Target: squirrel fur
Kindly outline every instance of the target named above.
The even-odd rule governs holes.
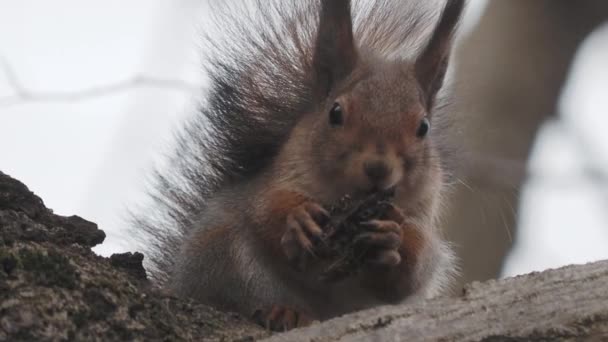
[[[155,280],[181,297],[189,297],[212,306],[254,317],[272,329],[287,329],[378,305],[407,302],[432,296],[445,287],[455,268],[451,251],[438,229],[438,215],[447,177],[443,159],[438,93],[443,86],[455,32],[464,6],[464,0],[448,0],[438,16],[414,12],[407,17],[392,14],[397,3],[384,0],[351,3],[345,0],[266,1],[253,1],[256,12],[226,5],[224,15],[217,14],[226,40],[207,36],[207,69],[211,83],[206,102],[177,135],[177,147],[166,169],[157,173],[153,209],[135,216],[135,225],[145,233],[151,257],[150,266]],[[323,262],[314,256],[315,241],[322,233],[322,222],[328,218],[325,208],[347,194],[358,195],[391,188],[395,191],[392,214],[387,220],[373,220],[359,239],[372,249],[362,272],[336,284],[321,283],[316,276]],[[408,50],[416,40],[423,42],[413,58]]]

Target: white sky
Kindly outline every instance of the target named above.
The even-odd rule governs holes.
[[[121,235],[120,213],[125,203],[141,197],[142,176],[159,149],[167,143],[171,129],[182,116],[190,112],[194,101],[193,92],[187,89],[158,89],[151,87],[138,87],[78,101],[44,101],[1,106],[4,97],[14,95],[9,76],[0,71],[0,169],[24,182],[58,213],[68,215],[77,214],[98,223],[108,235],[106,242],[95,250],[103,254],[129,250],[128,237]],[[141,75],[200,84],[202,75],[197,60],[197,28],[204,26],[205,14],[200,0],[159,1],[141,0],[121,1],[115,0],[97,1],[57,0],[50,2],[30,0],[0,0],[0,56],[9,63],[23,87],[34,92],[75,91],[117,83]],[[531,170],[539,176],[527,188],[523,196],[520,238],[504,272],[509,275],[572,263],[579,263],[608,257],[608,185],[598,187],[582,174],[583,156],[589,152],[604,171],[608,170],[608,140],[604,127],[608,127],[606,85],[608,81],[608,29],[604,28],[586,44],[575,67],[562,107],[570,129],[582,132],[588,143],[583,149],[568,131],[557,125],[546,126],[535,149]]]

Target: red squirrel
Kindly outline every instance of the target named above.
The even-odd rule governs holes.
[[[311,0],[277,2],[255,2],[260,7],[256,17],[241,21],[235,13],[224,26],[231,40],[211,40],[208,66],[211,84],[207,101],[178,135],[178,147],[168,170],[159,173],[155,197],[158,206],[154,214],[140,215],[135,222],[152,236],[152,272],[161,284],[179,296],[252,317],[273,330],[285,330],[374,306],[407,302],[431,296],[446,286],[455,269],[452,253],[440,233],[437,221],[447,175],[442,163],[441,140],[432,128],[439,118],[437,99],[444,82],[454,38],[465,0],[447,0],[438,17],[391,18],[391,5],[385,1],[371,1],[365,16],[347,0]],[[365,222],[366,229],[355,239],[368,250],[361,271],[336,283],[321,282],[317,276],[324,263],[315,252],[329,214],[327,208],[345,195],[358,196],[385,190],[395,191],[387,217]],[[419,52],[407,58],[394,53],[405,40],[425,39]],[[412,29],[416,24],[429,30]]]

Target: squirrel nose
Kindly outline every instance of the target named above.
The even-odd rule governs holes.
[[[366,162],[364,165],[364,169],[366,174],[371,181],[375,183],[379,183],[385,180],[389,176],[390,170],[386,163],[379,161],[374,161],[372,162]]]

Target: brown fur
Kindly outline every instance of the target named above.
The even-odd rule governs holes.
[[[207,117],[215,127],[226,128],[201,145],[214,153],[207,157],[212,172],[188,178],[193,189],[203,184],[202,199],[190,195],[198,192],[174,193],[183,234],[179,255],[170,267],[170,285],[178,294],[251,316],[261,313],[266,326],[283,328],[297,325],[297,316],[325,319],[349,312],[382,304],[417,300],[432,294],[444,285],[453,266],[449,249],[439,235],[436,224],[445,175],[434,135],[418,134],[426,119],[434,119],[434,105],[438,90],[442,87],[453,35],[464,1],[449,0],[421,55],[413,59],[386,55],[400,39],[388,38],[400,31],[395,23],[387,19],[384,26],[360,17],[357,22],[370,25],[370,30],[353,29],[350,0],[320,0],[320,6],[297,2],[293,7],[319,10],[317,30],[310,31],[311,22],[297,16],[288,20],[284,31],[273,25],[268,35],[245,45],[240,63],[233,66],[217,63],[235,74],[222,74],[214,80],[216,88],[210,106],[214,111]],[[389,188],[395,188],[394,216],[368,223],[369,230],[360,234],[357,241],[370,251],[366,267],[357,275],[336,284],[323,283],[318,277],[325,261],[315,256],[315,236],[322,232],[325,208],[346,195],[358,197]],[[249,114],[245,119],[233,115],[233,111]],[[284,43],[272,40],[283,36],[290,39]],[[265,40],[271,46],[259,47]],[[199,172],[195,167],[186,172]]]
[[[304,195],[291,191],[278,189],[265,194],[265,198],[258,198],[259,203],[262,203],[262,207],[255,210],[254,217],[255,227],[258,228],[257,233],[261,240],[265,242],[271,253],[276,257],[282,257],[282,249],[280,245],[281,238],[283,237],[285,224],[288,214],[293,210],[308,200]]]
[[[227,233],[230,227],[224,226],[217,227],[211,227],[201,232],[193,237],[192,242],[192,249],[202,250],[206,249],[211,245],[216,244],[220,241],[227,236]]]

